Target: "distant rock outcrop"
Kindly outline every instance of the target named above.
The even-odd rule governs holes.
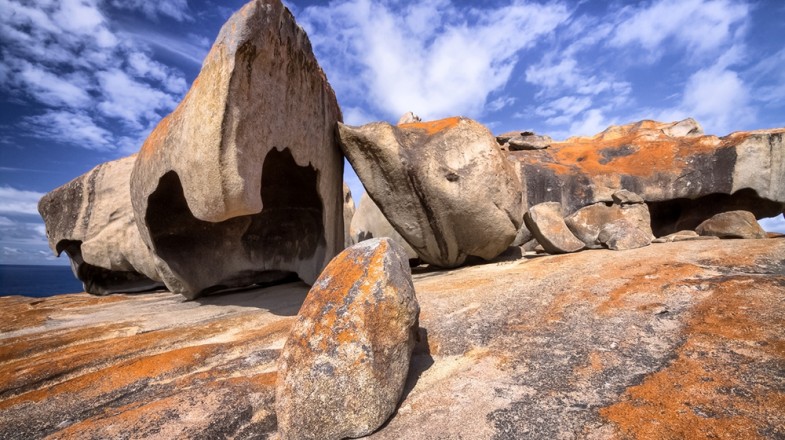
[[[530,150],[536,150],[546,148],[553,142],[553,139],[546,135],[538,135],[530,131],[512,131],[496,136],[497,141],[503,150],[513,151]]]
[[[129,182],[135,159],[131,156],[99,165],[87,173],[46,194],[39,203],[39,211],[45,222],[50,248],[58,255],[65,250],[70,259],[74,274],[83,284],[85,291],[95,294],[142,291],[164,286],[156,269],[155,259],[142,240],[136,225],[131,204]]]
[[[515,238],[522,220],[522,210],[519,178],[500,150],[493,135],[481,124],[466,118],[455,117],[437,121],[409,123],[396,126],[385,123],[372,123],[358,128],[339,124],[338,131],[343,150],[368,191],[388,220],[425,262],[444,267],[454,267],[463,263],[469,255],[490,259],[500,254]]]
[[[343,211],[344,233],[344,247],[348,247],[353,244],[350,227],[355,213],[355,204],[349,187],[344,181],[343,188]]]
[[[393,227],[366,192],[361,197],[355,214],[352,220],[350,231],[352,242],[357,243],[373,238],[377,238],[386,237],[390,238],[402,247],[410,260],[417,259],[418,255],[414,250],[398,232]]]
[[[395,242],[387,238],[364,241],[347,249],[333,259],[308,293],[279,358],[279,369],[276,390],[276,409],[279,435],[282,440],[295,439],[335,440],[365,436],[378,429],[393,413],[402,394],[416,337],[419,308],[415,295],[407,257]]]
[[[680,122],[662,123],[648,120],[621,126],[613,126],[592,137],[574,137],[562,142],[552,142],[547,149],[528,151],[512,151],[508,154],[519,164],[523,182],[525,206],[530,207],[544,202],[559,201],[567,215],[593,203],[612,202],[612,194],[623,188],[637,194],[649,205],[654,235],[661,236],[681,230],[694,229],[703,221],[718,213],[733,210],[748,210],[758,218],[775,216],[785,211],[785,157],[784,129],[763,130],[734,133],[724,137],[704,136],[699,124],[690,118]]]
[[[342,117],[335,95],[313,54],[307,35],[279,0],[253,0],[233,15],[221,30],[189,92],[177,108],[159,123],[139,151],[131,181],[132,203],[143,242],[157,255],[157,269],[169,289],[191,298],[219,290],[282,279],[294,273],[311,284],[329,260],[343,248],[342,207],[342,158],[334,136],[335,124]]]

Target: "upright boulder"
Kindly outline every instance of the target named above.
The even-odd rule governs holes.
[[[275,405],[280,439],[322,439],[326,440],[365,436],[376,430],[392,415],[402,394],[416,337],[419,310],[406,257],[402,249],[392,240],[384,238],[368,240],[350,247],[333,259],[308,293],[279,358]]]
[[[696,232],[702,236],[712,236],[722,238],[759,239],[768,238],[767,234],[758,223],[753,214],[747,211],[730,211],[715,215],[709,219],[703,222],[696,228]]]
[[[401,246],[410,260],[418,258],[417,254],[414,250],[398,232],[393,227],[366,192],[361,197],[355,214],[352,220],[350,230],[351,238],[353,243],[358,243],[368,239],[377,238],[388,237]]]
[[[189,92],[176,109],[159,123],[140,149],[132,175],[131,192],[136,220],[144,243],[157,255],[157,268],[168,288],[191,298],[218,290],[276,280],[294,274],[311,284],[329,260],[343,248],[342,156],[334,138],[334,127],[342,117],[335,95],[313,54],[307,35],[279,0],[253,0],[233,15],[221,30]]]
[[[522,220],[522,213],[520,180],[500,149],[494,137],[484,126],[468,118],[455,117],[437,121],[408,123],[395,126],[382,122],[353,127],[340,124],[338,131],[342,148],[370,195],[393,226],[425,262],[444,267],[459,266],[471,255],[489,259],[501,254],[515,238]]]
[[[161,279],[156,269],[155,259],[142,240],[137,228],[131,203],[129,182],[135,159],[131,156],[99,165],[87,173],[48,193],[39,202],[39,211],[45,222],[50,247],[59,256],[64,250],[70,258],[73,271],[77,278],[82,281],[85,291],[95,294],[142,291],[162,286]]]
[[[612,194],[623,188],[637,194],[649,205],[654,235],[662,236],[681,230],[692,229],[715,214],[732,210],[748,210],[758,218],[775,216],[785,210],[785,146],[783,139],[785,128],[734,133],[724,137],[706,136],[696,121],[687,119],[683,121],[665,123],[648,120],[620,126],[613,126],[592,137],[574,137],[562,142],[552,142],[547,149],[528,151],[511,151],[508,155],[518,163],[522,177],[524,203],[526,207],[552,201],[561,202],[566,216],[587,205],[612,201]]]

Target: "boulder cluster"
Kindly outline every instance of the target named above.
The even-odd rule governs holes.
[[[433,268],[453,268],[473,261],[494,259],[513,246],[555,254],[594,249],[629,250],[657,243],[699,239],[768,237],[755,220],[785,212],[785,129],[734,133],[723,138],[705,135],[694,119],[670,123],[647,121],[612,127],[597,135],[559,141],[525,130],[495,136],[481,123],[461,116],[426,122],[410,111],[395,125],[379,121],[358,127],[345,125],[335,95],[313,53],[307,36],[279,0],[253,0],[230,18],[220,32],[196,80],[180,105],[157,125],[137,154],[101,165],[46,195],[39,204],[51,248],[58,254],[65,251],[86,291],[95,294],[141,291],[164,287],[191,299],[218,292],[297,279],[312,285],[280,356],[275,404],[280,438],[335,439],[367,435],[380,428],[396,409],[402,394],[417,333],[419,308],[412,283],[410,265],[427,264]],[[342,181],[344,155],[352,165],[366,189],[356,209],[348,188]]]

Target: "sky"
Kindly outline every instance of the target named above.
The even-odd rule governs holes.
[[[426,120],[459,115],[479,120],[493,131],[532,130],[558,139],[598,133],[608,126],[646,119],[671,121],[694,116],[708,134],[725,135],[733,131],[785,127],[785,2],[726,0],[568,1],[449,1],[358,0],[311,2],[291,0],[285,2],[309,35],[317,57],[337,95],[347,123],[356,125],[379,120],[394,122],[409,110]],[[42,195],[104,162],[134,153],[158,121],[176,107],[198,73],[202,61],[224,21],[245,1],[175,0],[0,0],[0,264],[67,264],[66,257],[55,259],[46,242],[45,228],[35,206]],[[357,199],[363,188],[348,165],[345,177]],[[783,216],[761,222],[767,230],[785,232]]]

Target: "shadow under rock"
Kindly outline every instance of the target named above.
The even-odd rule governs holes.
[[[268,310],[272,314],[280,316],[296,316],[310,288],[304,281],[298,281],[266,286],[257,286],[249,288],[227,291],[197,298],[194,301],[202,305],[249,307]]]

